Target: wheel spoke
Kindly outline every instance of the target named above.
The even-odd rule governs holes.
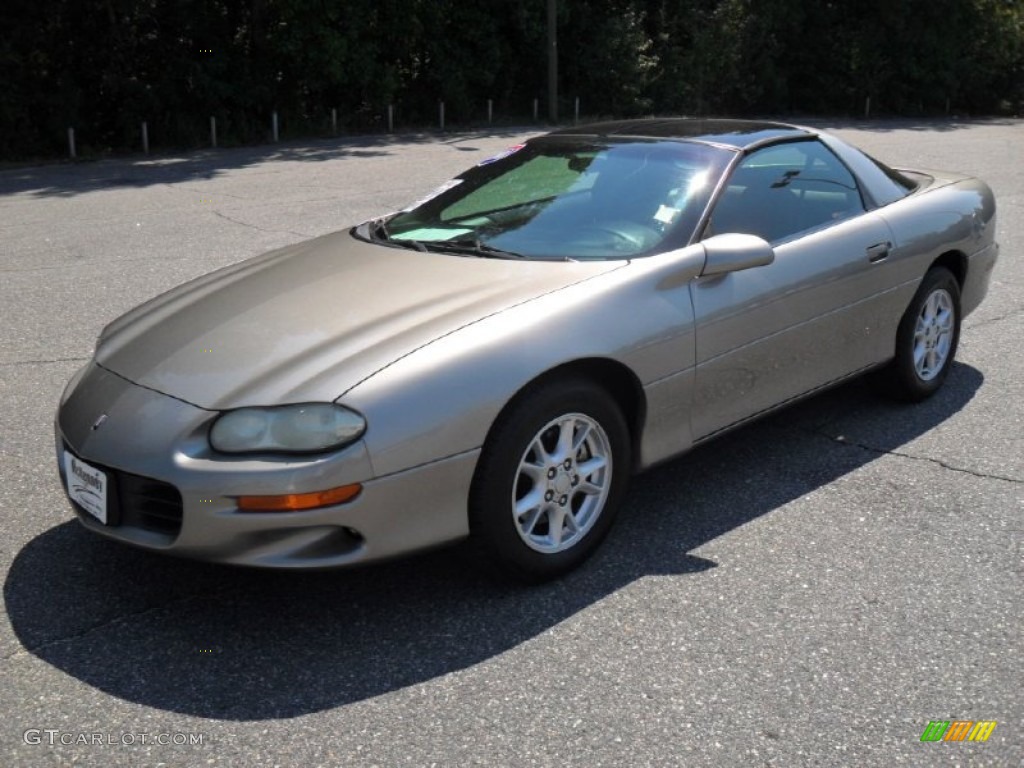
[[[537,483],[542,481],[545,475],[545,469],[542,465],[526,462],[520,465],[520,474],[524,475],[536,484]]]
[[[576,456],[586,440],[591,431],[591,427],[589,423],[579,423],[572,446],[572,455]]]
[[[517,523],[521,535],[525,537],[534,536],[534,531],[538,524],[546,515],[550,515],[548,506],[538,494],[537,500],[532,503],[526,503],[532,494],[532,492],[517,503],[516,508]]]
[[[549,528],[548,537],[552,544],[557,547],[562,543],[563,537],[563,530],[566,518],[566,512],[564,508],[558,507],[554,507],[549,510],[548,514]]]
[[[565,418],[559,425],[559,434],[558,441],[555,453],[553,457],[560,461],[574,454],[574,446],[573,439],[576,421],[574,418]]]
[[[606,467],[607,461],[605,457],[599,455],[593,457],[586,461],[582,462],[578,465],[578,473],[581,478],[588,479],[593,474]]]
[[[576,536],[579,532],[579,524],[576,517],[570,509],[565,509],[563,517],[563,522],[566,532],[570,538]]]
[[[543,502],[543,493],[539,487],[535,487],[515,503],[515,511],[517,518],[521,519],[529,513],[540,508]]]
[[[531,445],[530,450],[534,453],[536,460],[535,464],[544,464],[552,461],[552,456],[548,452],[543,443],[542,439],[543,433],[538,434]]]
[[[589,481],[583,481],[577,486],[576,491],[585,495],[597,495],[603,492],[603,487],[595,484]]]
[[[544,511],[542,507],[537,507],[529,516],[524,524],[521,525],[521,529],[526,536],[533,535],[533,532],[537,524],[543,515]]]
[[[915,344],[913,354],[915,369],[921,375],[924,360],[927,350],[926,346],[923,342]]]

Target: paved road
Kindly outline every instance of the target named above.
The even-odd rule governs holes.
[[[93,538],[72,520],[55,475],[51,426],[53,408],[66,379],[86,360],[102,324],[144,299],[211,269],[399,207],[526,133],[355,140],[0,172],[0,539],[5,617],[0,626],[0,766],[181,766],[766,766],[1021,765],[1024,749],[1021,514],[1024,510],[1024,266],[1024,121],[986,123],[837,125],[837,132],[888,161],[972,172],[989,180],[1000,198],[1002,255],[988,301],[965,325],[958,363],[941,395],[916,408],[889,404],[860,382],[825,394],[636,479],[619,524],[600,554],[579,572],[556,584],[532,589],[501,587],[480,579],[447,551],[360,571],[314,574],[249,572],[160,558]],[[922,744],[918,739],[930,719],[998,720],[988,744]]]

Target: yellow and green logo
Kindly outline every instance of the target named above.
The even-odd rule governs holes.
[[[969,741],[982,742],[987,741],[997,725],[997,721],[930,721],[921,736],[919,741],[926,742],[949,741]]]

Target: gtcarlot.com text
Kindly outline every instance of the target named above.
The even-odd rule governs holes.
[[[96,732],[73,732],[54,729],[32,729],[24,730],[23,739],[25,744],[54,746],[59,745],[117,745],[127,747],[139,745],[180,746],[196,746],[205,744],[205,733],[165,732],[160,733],[138,732],[112,733]]]

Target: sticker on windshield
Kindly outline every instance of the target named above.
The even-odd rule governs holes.
[[[447,191],[457,186],[462,183],[463,179],[452,179],[437,187],[427,195],[402,209],[401,212],[408,212],[432,200]]]
[[[665,205],[661,205],[655,214],[654,219],[665,224],[671,224],[679,214],[679,209]]]
[[[498,154],[484,160],[479,163],[478,166],[484,166],[496,162],[509,156],[517,152],[525,147],[525,144],[518,144],[510,147]]]

